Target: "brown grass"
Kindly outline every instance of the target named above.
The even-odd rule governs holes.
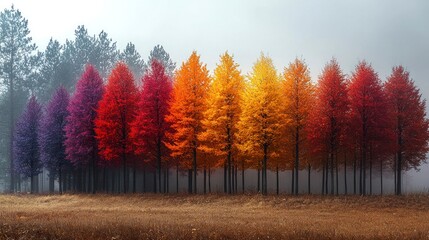
[[[242,195],[234,196],[212,195],[203,196],[173,195],[129,195],[123,196],[101,195],[54,195],[50,196],[14,195],[0,195],[0,239],[429,239],[429,195],[415,195],[400,197],[365,197],[277,196]]]

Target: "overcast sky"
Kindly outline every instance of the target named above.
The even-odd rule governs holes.
[[[85,25],[92,36],[104,29],[117,43],[119,48],[123,49],[128,41],[133,42],[145,60],[155,44],[162,44],[173,60],[179,65],[195,50],[201,55],[201,59],[212,71],[221,53],[227,51],[234,54],[236,60],[241,66],[242,72],[246,74],[262,51],[272,57],[277,70],[282,71],[284,67],[296,57],[304,59],[309,66],[314,82],[327,61],[334,57],[339,61],[345,74],[350,74],[359,60],[367,60],[379,74],[381,79],[385,80],[394,65],[402,64],[421,89],[424,98],[429,98],[429,0],[409,0],[405,1],[393,0],[362,0],[350,1],[346,0],[328,1],[313,0],[287,1],[249,0],[245,1],[221,0],[210,1],[198,0],[174,1],[156,0],[148,1],[78,0],[70,1],[48,0],[0,0],[0,9],[9,8],[13,3],[29,21],[29,28],[35,42],[43,51],[51,37],[63,43],[66,38],[73,39],[74,31],[78,25]],[[429,175],[428,166],[418,176]]]

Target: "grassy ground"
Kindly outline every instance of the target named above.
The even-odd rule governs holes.
[[[62,195],[42,196],[20,195],[0,195],[0,239],[165,239],[331,239],[429,239],[429,195],[415,195],[400,197],[360,197],[282,196],[239,195],[235,196],[209,195],[205,196],[171,195],[130,195],[122,196],[100,195]]]

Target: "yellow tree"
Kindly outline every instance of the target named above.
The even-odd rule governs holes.
[[[179,157],[182,168],[188,169],[188,191],[192,193],[192,185],[194,194],[197,190],[196,178],[197,174],[197,152],[199,145],[198,135],[202,132],[203,127],[202,125],[203,113],[205,110],[205,101],[209,85],[209,75],[206,66],[201,63],[199,55],[194,51],[186,62],[182,63],[181,67],[176,73],[176,80],[173,87],[170,113],[165,119],[171,123],[171,131],[167,134],[168,140],[165,145],[172,151],[172,157]]]
[[[301,60],[295,59],[284,71],[283,92],[285,99],[285,113],[289,122],[286,128],[286,134],[288,141],[286,152],[292,152],[294,161],[293,166],[292,187],[292,191],[294,194],[298,194],[298,173],[300,166],[300,157],[302,158],[306,152],[303,147],[306,143],[306,134],[304,130],[308,120],[308,118],[313,101],[314,87],[311,82],[310,75],[307,65]]]
[[[238,68],[238,64],[234,62],[233,57],[226,52],[221,57],[220,62],[215,69],[214,74],[213,81],[210,88],[207,99],[207,108],[204,114],[204,118],[203,123],[205,131],[199,135],[200,139],[203,143],[200,148],[204,151],[215,155],[222,158],[222,164],[226,169],[224,179],[227,180],[227,192],[232,194],[231,167],[232,158],[237,159],[235,135],[237,131],[237,125],[240,113],[240,95],[244,87],[244,80]]]
[[[280,80],[271,59],[261,54],[260,58],[255,63],[249,76],[242,98],[241,106],[242,112],[239,119],[237,136],[239,141],[238,147],[244,154],[258,160],[262,159],[262,194],[267,194],[267,179],[266,175],[267,163],[269,157],[275,157],[278,153],[278,141],[281,135],[283,120],[283,116],[281,106],[283,105],[281,99]]]

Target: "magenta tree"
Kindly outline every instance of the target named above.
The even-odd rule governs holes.
[[[102,97],[104,91],[102,79],[96,69],[92,66],[88,65],[79,81],[78,81],[74,95],[70,98],[70,103],[68,107],[69,115],[67,118],[67,124],[65,128],[66,134],[66,138],[65,142],[67,159],[76,167],[86,167],[90,165],[92,169],[92,192],[95,193],[96,189],[95,181],[96,177],[96,167],[98,163],[98,149],[94,129],[94,120],[96,116],[96,111],[99,102]]]

